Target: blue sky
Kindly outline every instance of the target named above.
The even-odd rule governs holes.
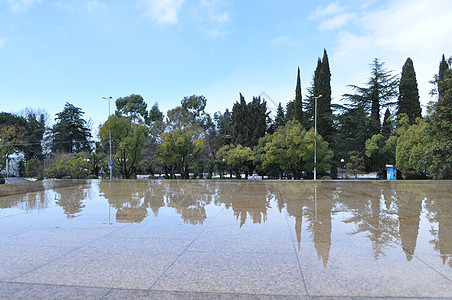
[[[413,58],[423,106],[431,99],[428,93],[432,87],[428,82],[438,70],[441,54],[452,55],[452,2],[448,0],[361,0],[337,1],[281,0],[242,1],[234,0],[67,0],[63,1],[41,0],[0,0],[0,111],[18,112],[27,107],[45,109],[52,119],[69,102],[81,108],[96,127],[108,117],[108,105],[100,96],[124,97],[133,93],[142,95],[150,108],[156,101],[164,114],[169,109],[176,107],[184,96],[203,95],[207,98],[207,112],[212,113],[231,108],[241,92],[248,101],[264,92],[270,96],[269,107],[275,109],[278,102],[286,103],[294,98],[297,68],[301,69],[303,93],[310,84],[318,57],[327,49],[332,73],[332,94],[334,101],[339,102],[348,84],[362,85],[369,76],[369,64],[375,56],[385,62],[387,68],[399,73],[407,57]]]

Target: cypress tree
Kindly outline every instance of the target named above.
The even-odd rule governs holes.
[[[279,127],[284,126],[285,126],[286,123],[284,113],[283,106],[282,108],[281,102],[280,102],[277,109],[277,113],[275,119],[275,129],[277,130]]]
[[[392,135],[393,131],[393,123],[391,118],[391,114],[389,108],[387,108],[385,112],[384,119],[382,127],[381,133],[385,138],[386,140]]]
[[[318,132],[326,141],[331,142],[332,126],[332,120],[331,97],[331,75],[327,53],[327,52],[324,48],[324,53],[323,58],[321,62],[320,71],[318,77],[318,93],[314,94],[317,96],[322,95],[322,97],[318,99],[318,115],[317,126]]]
[[[445,56],[443,53],[442,58],[442,59],[439,66],[438,80],[437,85],[438,95],[439,101],[441,101],[444,91],[443,85],[439,84],[442,82],[443,82],[446,77],[446,73],[448,72],[449,68],[448,62],[446,61]]]
[[[399,86],[398,109],[397,115],[404,113],[408,114],[410,125],[415,124],[416,118],[421,117],[422,110],[420,105],[419,96],[418,86],[416,78],[416,74],[414,69],[413,62],[409,57],[405,63],[403,67],[400,81]]]
[[[300,74],[300,70],[298,67],[297,83],[295,93],[295,104],[294,119],[300,123],[301,124],[303,124],[303,113],[302,109],[303,105],[302,101],[301,82]]]

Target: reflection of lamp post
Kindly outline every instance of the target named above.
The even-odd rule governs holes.
[[[110,181],[112,178],[112,151],[111,134],[111,127],[110,125],[109,132],[109,142],[110,158],[109,162],[110,176]],[[103,96],[101,97],[104,99],[108,99],[108,117],[110,117],[110,101],[112,98],[112,96],[107,97]]]
[[[316,151],[317,141],[316,143],[317,135],[317,100],[323,96],[321,95],[320,95],[316,97],[313,97],[315,102],[315,136],[315,140],[314,159],[314,180],[316,180]]]

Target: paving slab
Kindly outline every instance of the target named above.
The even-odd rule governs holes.
[[[291,299],[444,299],[452,297],[452,184],[448,181],[273,181],[183,180],[92,180],[64,181],[28,182],[9,184],[0,194],[0,298],[45,299]]]

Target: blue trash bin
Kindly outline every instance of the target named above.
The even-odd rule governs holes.
[[[397,168],[391,165],[386,165],[387,171],[387,180],[396,180],[397,178]]]

